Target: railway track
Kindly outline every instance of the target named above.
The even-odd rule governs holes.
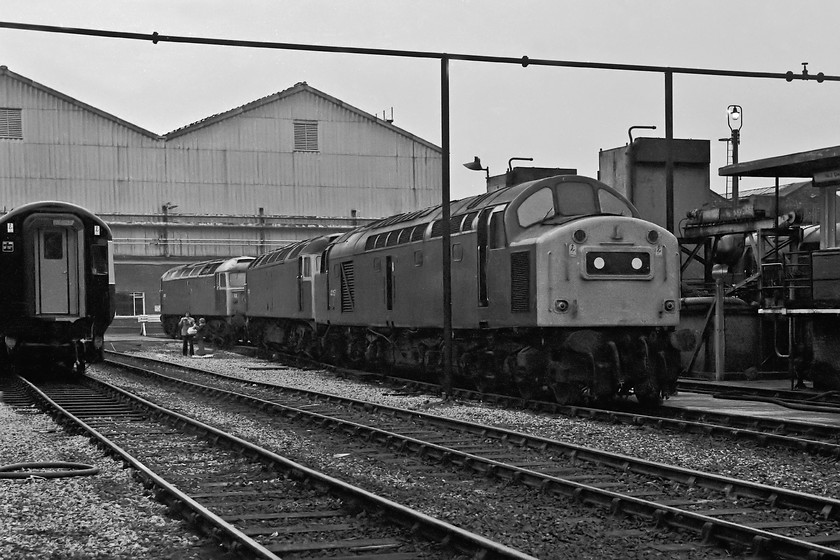
[[[232,551],[248,558],[295,558],[327,556],[391,560],[415,558],[498,558],[526,560],[532,557],[427,516],[293,462],[228,433],[159,406],[106,383],[88,378],[82,383],[33,383],[21,378],[8,396],[9,402],[21,404],[28,397],[51,412],[61,424],[83,432],[133,471],[154,496],[203,532],[218,539]]]
[[[144,375],[157,375],[147,369],[165,370],[168,376],[188,392],[200,391],[224,402],[239,401],[242,414],[280,415],[299,424],[341,434],[345,440],[352,438],[361,446],[379,445],[380,453],[393,452],[392,462],[409,453],[423,462],[427,469],[436,466],[472,471],[480,476],[540,489],[543,493],[609,509],[613,513],[653,520],[657,526],[692,532],[697,538],[780,558],[840,558],[840,501],[623,456],[492,427],[451,420],[419,412],[398,409],[295,389],[288,390],[201,372],[169,364],[151,362],[134,357],[110,355],[109,360],[145,370]]]
[[[751,440],[761,445],[773,445],[828,457],[840,457],[840,429],[833,425],[704,410],[698,410],[668,406],[667,400],[659,409],[642,409],[634,402],[619,402],[608,408],[595,406],[561,405],[554,402],[527,400],[515,396],[483,393],[468,389],[453,387],[452,396],[460,399],[496,403],[506,407],[514,407],[552,414],[668,430],[741,440]],[[680,380],[678,387],[681,391],[714,394],[726,399],[751,398],[793,407],[802,406],[805,410],[840,413],[840,393],[830,392],[818,395],[796,391],[756,388],[750,396],[743,390],[733,390],[732,387],[701,380]],[[274,353],[273,357],[279,357],[286,363],[296,366],[324,368],[337,374],[362,380],[373,379],[382,380],[403,391],[416,391],[423,394],[441,394],[442,388],[438,384],[343,368],[316,362],[298,356],[280,355]],[[239,352],[254,355],[259,354],[253,347],[240,347]],[[836,408],[831,404],[836,400],[838,404]]]

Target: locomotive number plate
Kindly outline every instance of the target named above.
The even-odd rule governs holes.
[[[14,252],[14,241],[3,241],[2,244],[2,252],[6,253],[9,252]]]

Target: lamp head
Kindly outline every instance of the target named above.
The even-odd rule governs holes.
[[[477,155],[472,162],[464,163],[463,166],[470,170],[477,171],[481,171],[486,169],[482,167],[480,159]]]
[[[731,130],[740,130],[742,126],[743,122],[743,108],[739,105],[729,105],[727,108],[727,113],[728,125]]]

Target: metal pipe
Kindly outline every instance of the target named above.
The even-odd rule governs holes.
[[[805,81],[813,79],[809,75],[792,73],[740,71],[698,68],[588,62],[550,59],[533,59],[527,56],[511,57],[445,53],[434,52],[305,44],[168,35],[162,35],[157,32],[147,33],[140,33],[65,27],[0,21],[0,28],[67,34],[149,41],[155,44],[162,42],[303,51],[360,54],[413,58],[440,59],[522,65],[523,67],[532,66],[547,66],[677,74],[754,78],[781,79],[788,81],[799,80]],[[840,81],[840,76],[822,75],[822,81]]]
[[[723,278],[718,276],[715,280],[716,294],[715,317],[715,379],[719,381],[723,380],[725,371],[725,339],[724,292]]]

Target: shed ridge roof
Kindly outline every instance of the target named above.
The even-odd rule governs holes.
[[[224,112],[215,114],[162,135],[157,134],[56,90],[9,70],[7,66],[0,64],[0,77],[6,76],[63,100],[71,104],[102,117],[150,138],[166,141],[187,134],[273,102],[282,100],[303,92],[307,92],[320,97],[363,118],[382,126],[438,152],[443,152],[440,147],[407,131],[313,87],[302,81],[286,89],[249,102]]]
[[[142,135],[155,139],[163,139],[162,136],[127,121],[100,109],[83,102],[73,97],[9,70],[6,65],[0,65],[0,76],[7,76],[24,84],[58,98],[66,102],[130,129]]]
[[[313,87],[302,81],[280,92],[276,92],[221,113],[215,114],[170,132],[164,135],[167,140],[178,137],[215,124],[232,117],[240,115],[248,111],[254,110],[267,104],[282,100],[303,92],[307,92],[320,97],[334,104],[363,118],[390,129],[399,134],[424,145],[436,151],[443,151],[438,146],[388,122]]]

